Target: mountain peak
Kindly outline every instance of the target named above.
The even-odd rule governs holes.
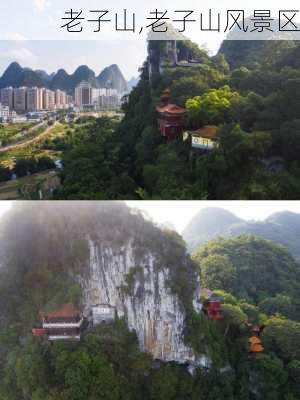
[[[8,66],[7,70],[14,68],[22,69],[21,65],[17,62],[13,62]]]
[[[291,225],[289,224],[295,225],[299,225],[300,228],[300,215],[296,213],[294,213],[290,211],[282,211],[273,214],[269,216],[266,220],[266,222],[270,223],[274,223],[282,225]]]
[[[117,64],[113,64],[105,68],[97,78],[95,72],[86,65],[81,65],[75,70],[73,74],[69,75],[65,69],[61,68],[57,72],[50,75],[45,70],[37,70],[35,71],[29,68],[22,68],[18,62],[12,62],[8,67],[0,79],[0,88],[10,86],[14,87],[27,86],[41,86],[48,87],[54,90],[59,89],[66,91],[71,94],[74,92],[76,86],[83,81],[87,81],[94,87],[101,87],[117,89],[120,94],[127,90],[127,83],[118,65]]]
[[[22,73],[23,71],[23,69],[18,62],[12,62],[7,68],[4,73],[3,76],[6,76],[12,74],[18,73]]]
[[[58,70],[56,74],[57,75],[68,75],[68,74],[65,69],[62,68]]]
[[[127,89],[127,83],[118,65],[116,64],[112,64],[104,69],[99,75],[97,78],[98,84],[99,82],[100,87],[103,87],[117,89],[119,93],[124,93]]]
[[[81,73],[88,73],[92,72],[94,75],[94,71],[93,71],[86,65],[82,65],[80,66],[75,70],[74,74]]]
[[[189,223],[183,232],[183,237],[188,244],[189,249],[193,249],[202,244],[226,231],[231,225],[243,222],[242,220],[229,211],[221,208],[214,207],[211,207],[200,210],[197,214]]]

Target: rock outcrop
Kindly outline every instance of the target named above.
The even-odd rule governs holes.
[[[139,261],[138,268],[134,250],[131,240],[116,253],[112,247],[89,240],[90,258],[86,275],[80,279],[83,289],[85,306],[87,310],[94,304],[109,304],[115,307],[117,315],[126,319],[129,329],[136,332],[141,350],[150,352],[154,358],[166,361],[175,361],[181,363],[196,363],[197,361],[191,348],[187,347],[184,343],[185,314],[178,297],[170,290],[169,283],[171,278],[169,269],[163,266],[157,268],[158,260],[150,251],[144,255],[143,262]],[[200,304],[196,301],[199,297],[200,284],[197,282],[194,298],[194,306],[200,311]]]
[[[7,275],[6,282],[7,299],[13,298],[10,293],[15,295],[18,303],[11,303],[14,310],[21,313],[28,299],[23,293],[31,293],[30,304],[33,315],[43,309],[52,309],[58,306],[61,301],[75,301],[71,289],[76,286],[76,300],[88,314],[92,305],[105,304],[114,307],[118,317],[125,319],[130,330],[136,333],[141,350],[151,353],[155,359],[198,365],[201,361],[185,343],[187,321],[194,307],[195,312],[200,312],[201,306],[199,302],[200,283],[197,266],[188,255],[182,238],[173,231],[163,230],[146,220],[140,212],[131,210],[123,203],[96,202],[52,203],[45,202],[38,205],[24,203],[16,204],[1,221],[0,229],[0,252],[5,252],[6,258],[4,271]]]

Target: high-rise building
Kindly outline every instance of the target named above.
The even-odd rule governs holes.
[[[6,106],[10,108],[11,109],[13,109],[13,99],[14,89],[11,87],[6,87],[8,88],[3,88],[1,91],[0,101],[2,105],[2,106]]]
[[[98,102],[99,98],[99,97],[104,96],[106,96],[107,92],[107,89],[103,88],[93,88],[92,91],[92,103]]]
[[[64,109],[73,103],[72,97],[67,95],[66,92],[59,90],[54,91],[44,88],[33,87],[29,88],[25,87],[16,88],[8,87],[0,90],[0,103],[4,106],[9,107],[9,109],[17,111],[18,113],[33,112],[44,110],[52,111],[56,109]],[[86,95],[85,91],[82,92],[82,100],[85,101]]]
[[[48,89],[44,89],[43,94],[43,107],[45,110],[49,110],[51,111],[55,109],[55,92],[52,91]]]
[[[34,87],[32,88],[28,88],[27,91],[27,111],[39,111],[43,109],[43,91],[45,91],[41,88]]]
[[[113,89],[102,88],[98,89],[92,89],[92,99],[93,105],[95,109],[104,110],[114,110],[119,108],[121,104],[121,97],[116,89]]]
[[[80,108],[84,107],[88,107],[93,105],[93,90],[91,85],[88,82],[82,81],[79,86],[75,88],[75,105]]]
[[[66,103],[67,107],[71,106],[73,103],[73,97],[71,95],[67,95],[67,98]]]
[[[16,111],[23,113],[26,111],[27,105],[26,98],[27,92],[27,88],[25,87],[21,87],[19,88],[15,88],[14,91],[14,102],[13,109]]]
[[[67,94],[65,92],[58,89],[55,92],[55,104],[57,109],[62,109],[66,108],[67,104]]]

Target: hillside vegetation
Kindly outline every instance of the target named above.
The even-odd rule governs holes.
[[[187,257],[182,239],[174,233],[162,231],[148,222],[138,213],[133,213],[122,203],[109,204],[85,203],[64,205],[60,203],[16,204],[1,220],[0,253],[1,257],[0,276],[0,400],[225,400],[297,400],[300,395],[300,378],[299,267],[285,248],[272,242],[249,236],[213,241],[193,254],[194,263]],[[85,331],[79,344],[51,343],[46,340],[32,337],[30,331],[39,310],[52,310],[66,301],[80,306],[83,292],[74,277],[85,270],[89,253],[86,240],[86,234],[103,243],[109,243],[116,252],[130,239],[135,241],[134,251],[141,255],[148,250],[161,255],[161,262],[170,268],[170,290],[179,295],[181,307],[186,309],[184,340],[198,354],[206,354],[212,362],[210,369],[198,368],[190,375],[185,365],[159,362],[140,350],[135,332],[129,332],[124,319],[117,319],[114,324],[101,326]],[[224,298],[221,310],[223,319],[219,321],[210,320],[204,313],[195,313],[190,304],[196,272],[200,275],[202,287],[206,285]],[[248,340],[250,333],[244,322],[266,325],[262,337],[264,352],[254,358],[249,356]]]
[[[232,294],[236,297],[259,306],[263,312],[273,315],[278,313],[295,320],[300,320],[300,267],[284,247],[263,239],[252,236],[241,236],[234,238],[213,240],[193,253],[193,258],[199,265],[204,285],[212,289],[223,290]]]
[[[112,136],[107,136],[101,122],[91,125],[85,134],[72,143],[72,150],[65,155],[66,172],[64,190],[57,194],[57,198],[75,199],[90,198],[121,199],[125,196],[130,199],[298,199],[300,194],[299,135],[300,130],[299,117],[300,105],[299,94],[300,70],[293,57],[299,50],[299,43],[291,41],[269,41],[261,46],[256,44],[234,41],[224,45],[217,56],[209,57],[205,50],[188,41],[178,42],[178,62],[188,59],[198,60],[198,64],[187,68],[179,64],[174,68],[168,60],[162,74],[160,70],[161,62],[169,57],[164,42],[149,42],[149,55],[141,70],[140,80],[124,104],[125,117]],[[187,108],[186,129],[198,129],[207,124],[218,125],[220,147],[208,153],[191,149],[188,143],[178,139],[168,144],[158,131],[156,107],[160,102],[160,96],[165,88],[170,88],[172,95],[171,101]],[[97,136],[104,136],[101,146],[106,147],[106,159],[110,162],[112,172],[121,168],[122,173],[114,172],[114,179],[104,187],[102,178],[95,179],[103,163]],[[80,175],[86,172],[90,178],[80,187],[76,187],[76,173]],[[240,50],[241,46],[247,47],[251,46],[251,63]],[[86,146],[92,149],[89,154],[90,164],[86,164],[83,150]],[[76,163],[69,155],[77,153]],[[236,65],[230,60],[237,60]]]
[[[300,260],[300,251],[299,247],[300,235],[300,215],[292,212],[280,212],[271,215],[263,221],[248,221],[238,218],[231,213],[220,208],[209,208],[200,211],[187,225],[183,232],[183,237],[190,252],[195,250],[201,245],[205,244],[210,240],[220,237],[227,237],[243,235],[252,235],[273,241],[286,247],[291,253],[296,260]]]

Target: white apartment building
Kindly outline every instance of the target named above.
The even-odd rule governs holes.
[[[7,122],[9,120],[10,114],[10,110],[8,106],[4,105],[3,106],[0,102],[0,122]]]
[[[73,101],[71,96],[68,96],[64,91],[58,90],[54,91],[44,88],[33,87],[29,88],[25,87],[16,88],[8,87],[0,90],[0,102],[3,106],[7,106],[10,110],[14,110],[19,113],[32,112],[36,112],[44,110],[52,111],[56,109],[64,109],[71,105]]]
[[[48,89],[44,89],[43,94],[43,109],[47,110],[52,111],[55,109],[55,92],[52,91]]]
[[[68,104],[67,101],[67,94],[65,92],[58,89],[58,90],[55,91],[55,104],[57,109],[62,109],[66,108]]]
[[[98,101],[99,97],[104,96],[108,95],[107,94],[107,89],[103,88],[93,88],[92,91],[92,102],[93,104]]]
[[[97,88],[93,88],[88,82],[82,82],[75,90],[75,105],[81,109],[87,107],[92,107],[97,110],[105,110],[116,109],[120,107],[121,103],[121,97],[116,89]]]
[[[43,95],[44,89],[35,87],[33,88],[28,88],[27,91],[27,106],[26,110],[31,112],[34,111],[39,111],[43,109]]]

